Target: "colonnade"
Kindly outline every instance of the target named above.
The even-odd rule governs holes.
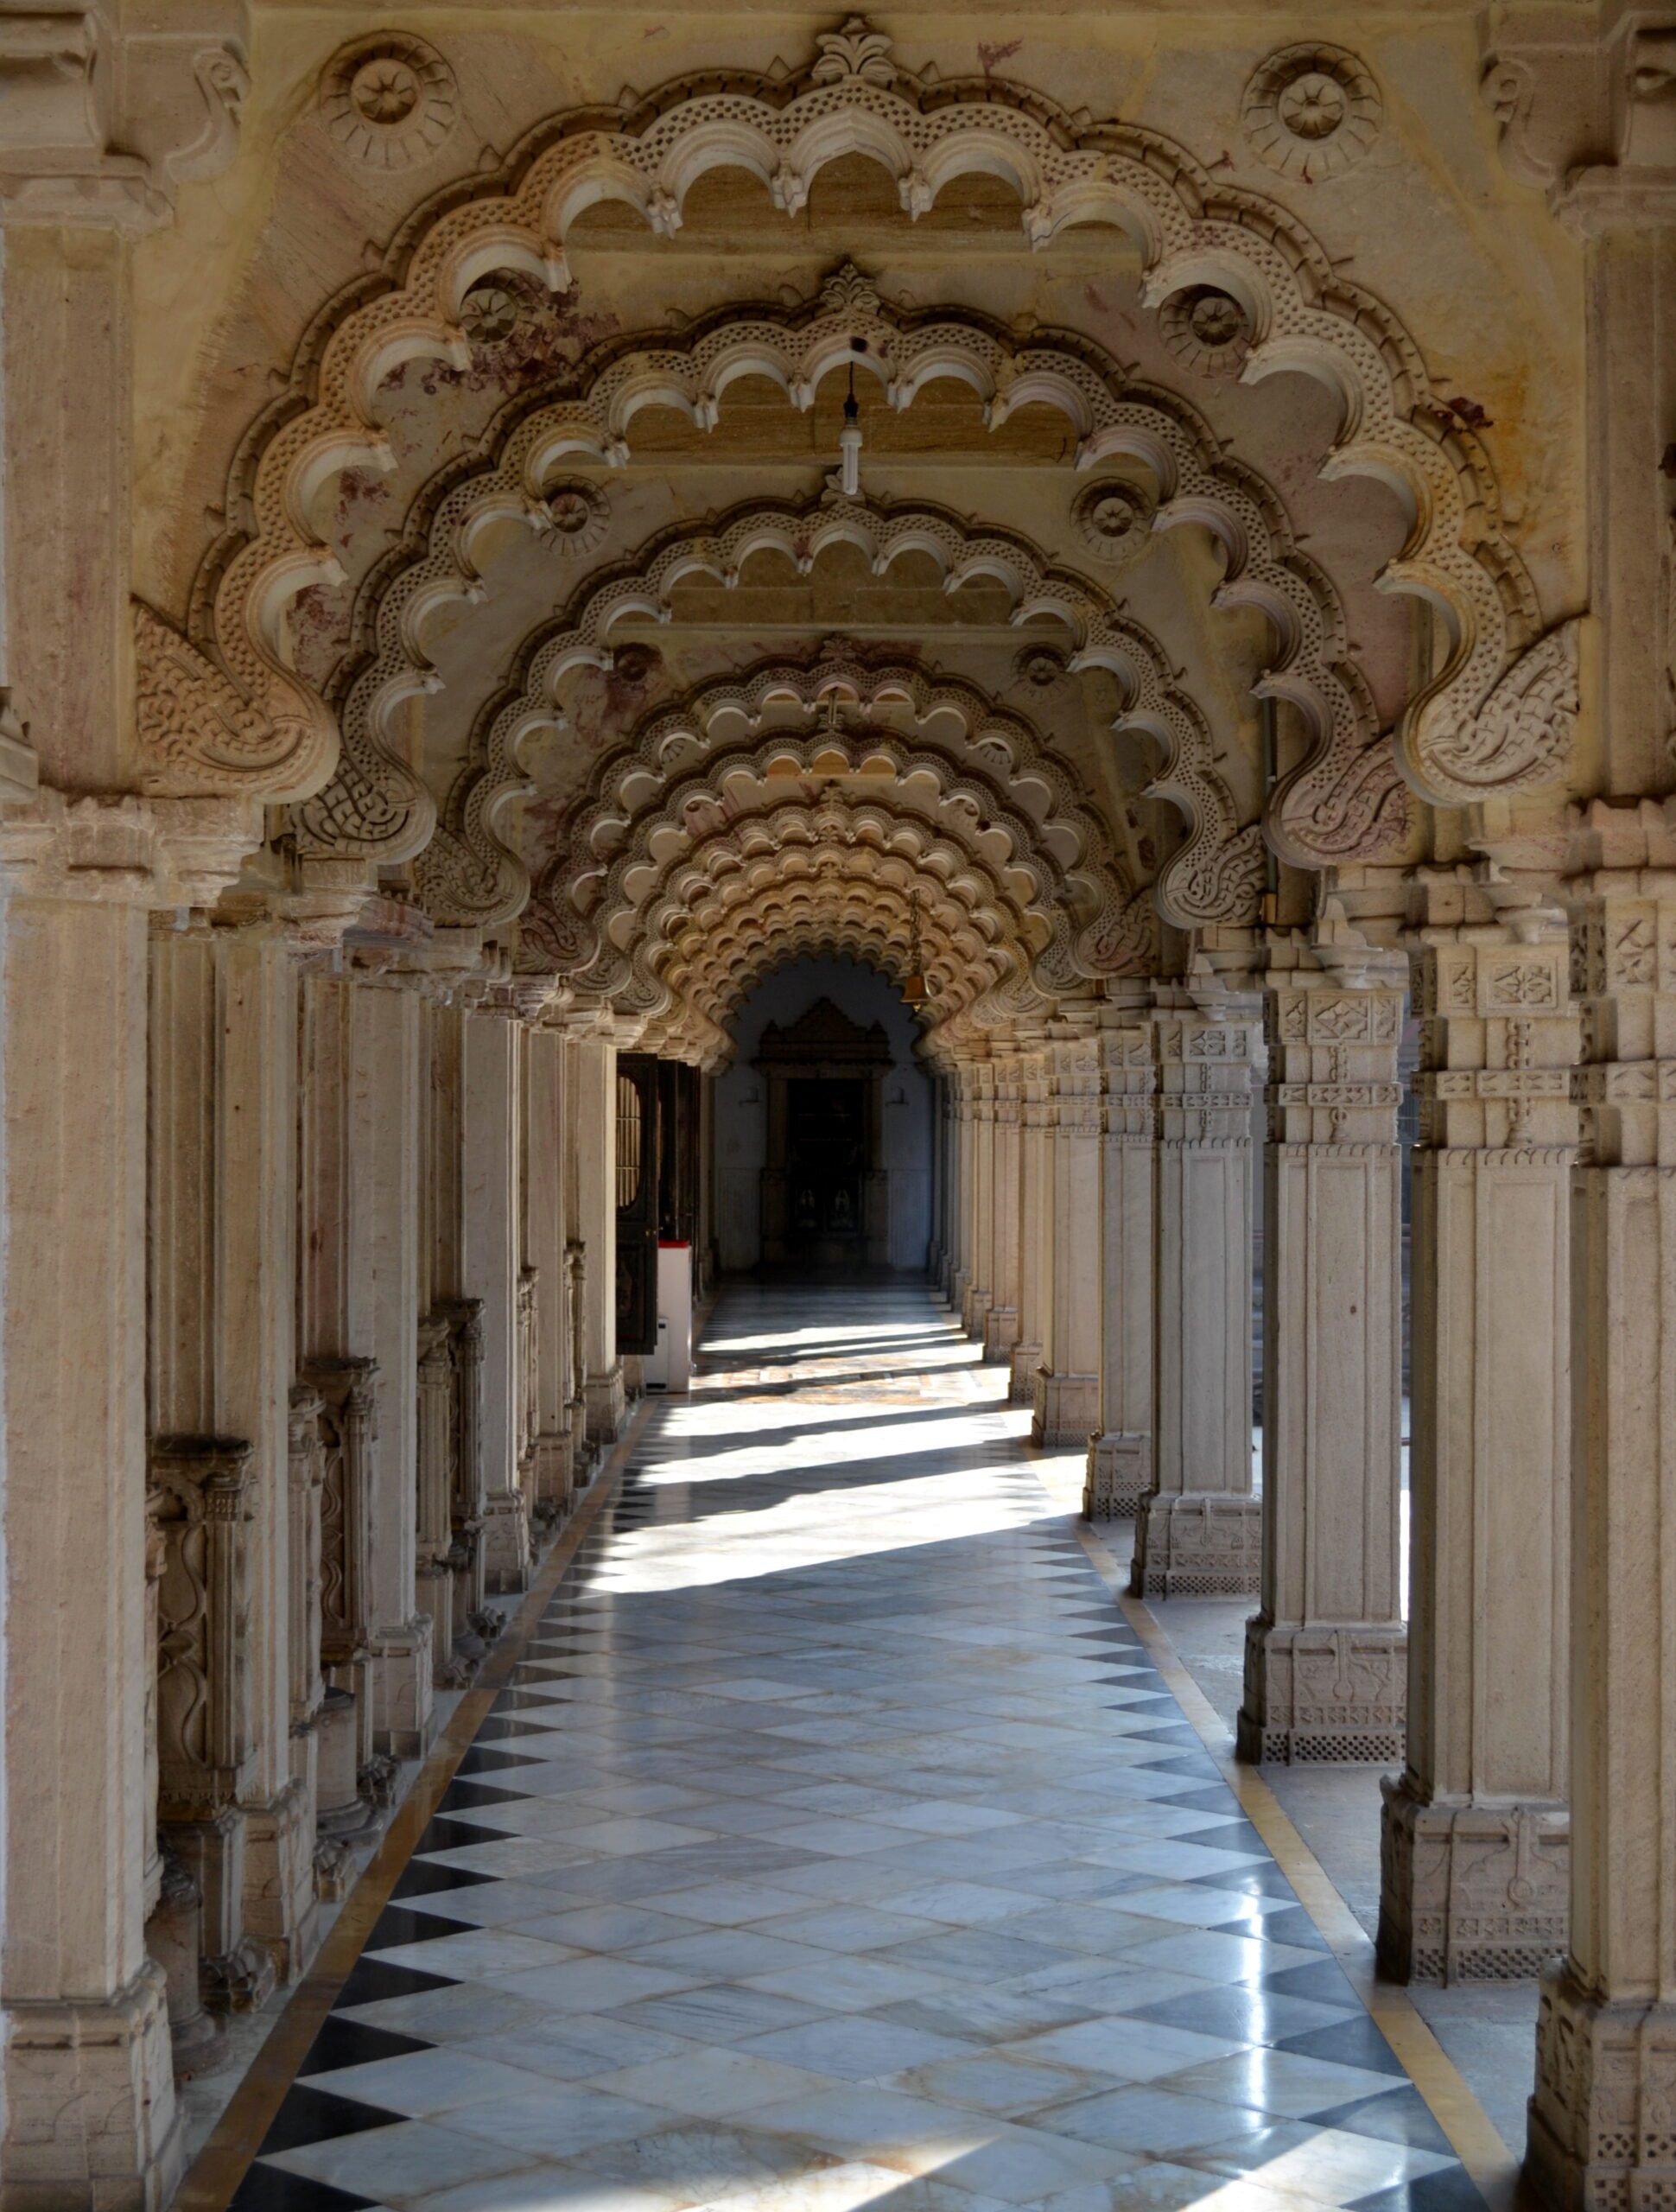
[[[5,2202],[164,2202],[181,2169],[175,2079],[213,2062],[219,2013],[249,2010],[304,1972],[317,1948],[321,1903],[343,1895],[356,1847],[378,1834],[404,1762],[429,1750],[443,1694],[469,1684],[502,1619],[487,1599],[521,1589],[624,1415],[612,1252],[616,1046],[611,1027],[550,1008],[549,993],[439,970],[400,948],[322,950],[276,907],[211,923],[189,906],[147,912],[135,889],[175,887],[143,842],[143,810],[89,816],[70,806],[58,825],[64,877],[10,899],[5,927],[7,1734]],[[111,881],[111,855],[154,862]]]
[[[1329,902],[1315,931],[1278,932],[1241,973],[1119,991],[1066,1020],[1018,1028],[943,1065],[934,1274],[968,1319],[1018,1310],[1009,1395],[1031,1405],[1038,1444],[1087,1446],[1086,1512],[1136,1518],[1133,1591],[1251,1597],[1237,1750],[1245,1760],[1386,1762],[1379,1949],[1383,1969],[1401,1980],[1545,1979],[1530,2158],[1554,2201],[1597,2202],[1594,2177],[1665,2160],[1659,2117],[1676,2062],[1668,1938],[1669,1822],[1660,1796],[1675,1707],[1660,1650],[1676,1589],[1665,1564],[1676,1446],[1676,1157],[1673,1126],[1676,900],[1650,858],[1646,810],[1596,814],[1615,866],[1567,882],[1563,903],[1515,902],[1482,863],[1423,885],[1399,947],[1372,945]],[[1406,1628],[1400,1603],[1401,1198],[1398,1057],[1406,1006],[1419,1016],[1420,1123],[1412,1158],[1412,1586]],[[1264,1198],[1260,1498],[1253,1484],[1253,1188],[1260,1166]]]

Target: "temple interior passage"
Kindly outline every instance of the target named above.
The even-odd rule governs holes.
[[[1482,2212],[1483,2201],[1437,2113],[1457,2119],[1463,2086],[1433,2049],[1418,2089],[1334,1953],[1335,1922],[1300,1904],[1296,1838],[1278,1864],[1042,1477],[1000,1376],[921,1287],[729,1284],[711,1315],[690,1400],[654,1406],[450,1778],[274,2114],[234,2207],[475,2212],[543,2207],[879,2208],[881,2212],[1095,2212],[1214,2205],[1221,2212]]]
[[[683,2212],[683,2208],[1477,2212],[1676,2211],[1676,0],[900,0],[872,14],[790,0],[0,0],[0,2212]]]

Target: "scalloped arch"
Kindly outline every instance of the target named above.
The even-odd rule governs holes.
[[[519,766],[519,748],[533,728],[562,723],[555,688],[571,668],[610,665],[609,632],[626,614],[666,620],[675,583],[696,573],[732,581],[750,555],[770,550],[806,575],[831,544],[859,545],[881,575],[905,551],[927,553],[940,565],[948,593],[977,574],[1003,581],[1012,597],[1014,622],[1047,613],[1064,622],[1076,643],[1071,668],[1103,666],[1117,677],[1127,696],[1114,728],[1143,730],[1161,747],[1163,762],[1150,792],[1174,803],[1189,823],[1189,835],[1159,877],[1155,893],[1164,916],[1181,927],[1254,919],[1264,872],[1260,828],[1241,825],[1226,784],[1213,765],[1209,732],[1197,703],[1178,686],[1159,643],[1092,582],[1048,565],[1039,550],[1017,534],[977,531],[943,510],[924,505],[889,508],[823,497],[812,502],[754,502],[714,524],[679,524],[655,537],[630,565],[589,581],[555,623],[542,625],[520,651],[516,695],[485,710],[473,748],[476,766],[462,774],[414,868],[429,909],[438,920],[493,927],[519,913],[530,890],[525,867],[498,834],[498,821],[528,786]]]
[[[609,874],[627,840],[684,800],[700,766],[709,775],[743,760],[756,772],[854,772],[882,762],[898,781],[924,778],[936,789],[939,806],[959,801],[991,835],[1000,826],[1016,850],[1043,853],[1029,865],[1058,872],[1094,911],[1057,956],[1055,986],[1063,989],[1070,977],[1138,971],[1151,948],[1147,903],[1113,853],[1104,820],[1083,798],[1079,782],[1023,715],[997,707],[977,686],[905,663],[871,663],[829,651],[806,663],[772,659],[739,677],[714,679],[676,703],[655,709],[628,741],[601,758],[569,817],[569,835],[543,872],[523,922],[524,932],[577,963],[598,940],[600,905],[585,900],[590,885]],[[835,717],[841,700],[864,715],[856,722],[816,721],[822,710]],[[912,716],[911,735],[873,715],[894,709]],[[796,711],[803,727],[765,724],[771,708]],[[957,744],[940,734],[946,726],[960,732]]]
[[[1499,782],[1486,777],[1476,742],[1476,714],[1541,626],[1531,582],[1501,523],[1493,477],[1481,447],[1432,397],[1419,351],[1392,311],[1342,276],[1305,227],[1270,199],[1221,187],[1176,143],[1141,127],[1074,116],[1032,89],[994,77],[925,86],[896,64],[887,35],[865,28],[817,35],[810,61],[781,82],[742,72],[670,84],[620,115],[583,110],[535,131],[506,169],[505,188],[416,211],[391,251],[392,289],[371,299],[359,284],[327,337],[312,348],[308,404],[288,417],[273,410],[250,493],[249,541],[217,551],[212,636],[230,676],[255,702],[294,705],[295,681],[278,649],[278,613],[292,594],[329,573],[331,551],[313,541],[307,522],[309,488],[335,468],[388,466],[388,444],[371,417],[370,397],[393,365],[422,352],[458,363],[470,356],[459,319],[466,290],[492,268],[521,267],[556,289],[569,287],[564,238],[581,209],[608,195],[638,208],[656,233],[673,235],[695,178],[719,164],[743,167],[764,180],[776,205],[795,215],[820,167],[850,153],[880,162],[896,178],[901,206],[917,218],[954,176],[1003,175],[1020,196],[1023,229],[1038,248],[1075,223],[1114,221],[1134,240],[1144,268],[1143,298],[1154,308],[1184,283],[1212,281],[1236,292],[1254,327],[1246,378],[1296,367],[1316,372],[1339,395],[1344,422],[1326,469],[1368,472],[1406,486],[1417,516],[1413,537],[1381,582],[1442,603],[1452,632],[1443,667],[1406,709],[1397,736],[1402,772],[1425,798],[1451,804],[1520,786],[1520,764],[1504,757]]]

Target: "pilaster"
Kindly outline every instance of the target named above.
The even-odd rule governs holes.
[[[968,1336],[982,1339],[988,1312],[994,1300],[994,1243],[993,1224],[995,1163],[995,1075],[986,1050],[986,1056],[974,1059],[966,1072],[969,1090],[969,1127],[972,1161],[968,1279],[962,1303],[962,1325]]]
[[[1569,1096],[1578,1027],[1569,1001],[1564,918],[1533,907],[1497,922],[1483,908],[1484,890],[1442,880],[1423,890],[1431,916],[1416,968],[1421,1028],[1420,1133],[1413,1160],[1410,1633],[1406,1769],[1385,1786],[1379,1951],[1387,1971],[1402,1980],[1488,1980],[1531,1975],[1565,1939],[1566,1916],[1566,1503],[1569,1483],[1568,1194],[1577,1117]]]
[[[1401,952],[1375,952],[1341,924],[1309,944],[1283,939],[1273,947],[1267,994],[1268,1142],[1265,1153],[1263,1530],[1260,1610],[1247,1624],[1238,1755],[1250,1761],[1396,1761],[1403,1756],[1406,1647],[1400,1612],[1400,1156],[1397,1137],[1397,1065],[1408,963]]]
[[[1581,1015],[1581,1142],[1571,1190],[1572,1448],[1571,1818],[1569,1951],[1544,1974],[1527,2166],[1548,2202],[1595,2211],[1676,2202],[1676,1923],[1672,1915],[1669,1777],[1676,1761],[1676,1684],[1668,1659],[1676,1616],[1676,871],[1661,868],[1599,874],[1573,885],[1571,967]]]
[[[568,1508],[572,1481],[568,1398],[569,1334],[567,1313],[563,1149],[567,1134],[562,1107],[564,1052],[562,1036],[549,1028],[534,1028],[524,1039],[526,1089],[523,1179],[525,1255],[536,1275],[536,1319],[533,1510],[549,1522],[556,1522]]]
[[[1099,1362],[1102,1334],[1100,1187],[1101,1117],[1100,1072],[1092,1008],[1049,1025],[1052,1125],[1051,1209],[1051,1262],[1047,1279],[1042,1358],[1035,1376],[1032,1439],[1038,1446],[1084,1446],[1096,1427],[1099,1408]]]
[[[982,1325],[985,1361],[1010,1363],[1019,1325],[1019,1217],[1020,1187],[1019,1152],[1022,1091],[1016,1045],[1008,1039],[992,1039],[993,1157],[991,1198],[991,1301]]]
[[[974,1065],[963,1060],[956,1065],[951,1080],[956,1139],[955,1151],[956,1235],[954,1268],[949,1285],[949,1300],[966,1326],[969,1291],[975,1278],[977,1144],[975,1122],[977,1084]]]
[[[1044,1035],[1027,1033],[1021,1037],[1018,1065],[1020,1095],[1019,1179],[1019,1330],[1011,1351],[1009,1398],[1012,1402],[1034,1405],[1036,1375],[1043,1357],[1051,1287],[1053,1211],[1051,1065]]]
[[[1140,1506],[1130,1586],[1138,1596],[1253,1593],[1260,1578],[1260,1515],[1252,1482],[1252,1268],[1251,1086],[1260,1049],[1255,1004],[1248,998],[1207,989],[1199,1001],[1184,989],[1162,992],[1152,1030],[1158,1075],[1156,1185],[1157,1258],[1153,1484]]]
[[[582,1274],[585,1363],[582,1384],[587,1437],[593,1445],[608,1444],[619,1433],[627,1411],[624,1375],[616,1344],[616,1175],[617,1049],[612,1036],[594,1028],[575,1036],[574,1069],[576,1218],[585,1255]]]
[[[1095,1432],[1089,1440],[1082,1510],[1090,1520],[1133,1516],[1152,1484],[1154,1340],[1154,1178],[1157,1077],[1148,1008],[1102,1007],[1096,1046],[1103,1109],[1100,1152],[1101,1313],[1100,1404]]]
[[[471,1013],[466,1017],[463,1054],[464,1194],[463,1273],[467,1294],[481,1301],[482,1361],[481,1438],[484,1472],[483,1541],[486,1586],[492,1591],[519,1590],[527,1585],[530,1560],[529,1514],[520,1480],[521,1400],[518,1351],[518,1288],[521,1237],[519,1179],[520,1126],[519,1028],[500,1014]]]

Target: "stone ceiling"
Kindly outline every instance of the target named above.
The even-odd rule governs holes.
[[[1370,16],[1355,54],[1270,18],[1206,51],[1192,18],[1028,11],[974,32],[951,18],[597,12],[419,9],[341,46],[342,17],[263,10],[237,167],[143,250],[138,448],[141,715],[158,789],[246,788],[279,803],[305,880],[382,893],[690,1036],[724,1019],[745,981],[792,949],[869,940],[899,969],[919,929],[937,1023],[1006,1019],[1171,962],[1309,900],[1317,873],[1387,869],[1453,849],[1464,805],[1541,806],[1574,746],[1577,575],[1572,250],[1500,169],[1467,16]],[[851,385],[862,443],[854,497],[835,473]]]

